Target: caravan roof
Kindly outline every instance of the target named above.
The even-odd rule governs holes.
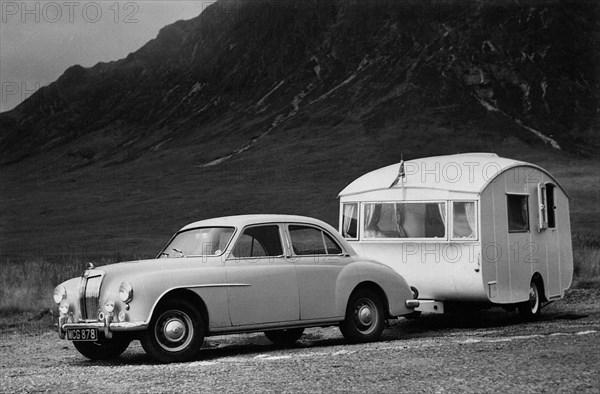
[[[476,193],[480,193],[484,188],[500,174],[508,169],[519,166],[536,168],[547,174],[545,170],[533,164],[500,157],[492,153],[467,153],[461,154],[420,158],[390,165],[370,172],[356,179],[340,192],[339,197],[379,190],[394,188],[423,188]],[[522,176],[528,176],[525,169]],[[402,178],[402,165],[404,174]]]

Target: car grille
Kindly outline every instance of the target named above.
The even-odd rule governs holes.
[[[99,298],[100,287],[102,282],[102,275],[97,275],[95,276],[90,276],[82,278],[81,289],[81,318],[84,320],[90,320],[97,321],[100,309]]]

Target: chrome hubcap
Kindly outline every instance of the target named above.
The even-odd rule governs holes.
[[[373,330],[376,326],[379,318],[376,307],[373,301],[367,298],[359,299],[356,304],[355,313],[355,324],[358,330],[363,333],[367,334]]]
[[[180,340],[184,337],[186,333],[186,329],[184,324],[181,320],[177,319],[170,319],[165,325],[164,334],[165,332],[165,338],[169,341],[175,342]]]
[[[358,316],[359,322],[365,326],[371,324],[372,320],[372,314],[371,309],[367,306],[363,306],[359,309]]]
[[[155,326],[154,334],[156,341],[160,347],[170,352],[177,352],[183,350],[192,342],[194,335],[194,327],[191,319],[185,312],[178,310],[171,310],[165,312],[159,317]]]

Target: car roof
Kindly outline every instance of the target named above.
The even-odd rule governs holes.
[[[198,221],[185,225],[180,231],[188,230],[188,229],[200,227],[214,227],[229,226],[241,228],[248,225],[278,222],[295,222],[306,223],[325,227],[329,230],[337,231],[332,226],[320,220],[309,217],[297,215],[271,214],[249,214],[245,215],[238,215],[212,218]]]

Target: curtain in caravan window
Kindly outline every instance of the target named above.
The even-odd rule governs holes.
[[[378,223],[380,219],[381,213],[381,204],[370,203],[372,204],[364,204],[364,228],[366,237],[375,237],[378,235],[379,231]]]
[[[475,207],[475,203],[473,202],[469,202],[465,203],[465,211],[467,220],[472,232],[472,237],[476,238],[477,236],[476,213]]]
[[[440,216],[442,221],[444,225],[445,227],[446,225],[446,217],[445,208],[445,204],[439,204],[438,207]]]
[[[476,238],[476,221],[475,202],[453,202],[453,238]]]
[[[343,204],[343,220],[342,224],[343,236],[346,238],[357,238],[357,204]]]
[[[394,209],[396,221],[396,228],[400,237],[403,238],[407,237],[407,235],[402,225],[403,225],[405,217],[404,210],[404,204],[394,204]]]
[[[445,237],[446,231],[446,226],[441,216],[445,217],[445,203],[441,202],[410,202],[406,203],[368,203],[364,204],[364,213],[363,232],[364,238],[438,238]]]

